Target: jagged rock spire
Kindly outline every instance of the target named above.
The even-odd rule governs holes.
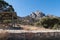
[[[40,11],[35,11],[37,12],[31,12],[33,13],[29,16],[36,19],[42,18],[42,17],[46,15],[44,13]]]

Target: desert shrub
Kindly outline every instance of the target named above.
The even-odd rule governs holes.
[[[60,22],[59,18],[55,17],[43,17],[45,18],[41,18],[40,21],[41,25],[43,25],[43,27],[48,28],[53,28],[55,24],[59,24]]]
[[[11,23],[13,21],[11,20],[3,20],[3,23]]]
[[[36,26],[40,26],[42,24],[40,22],[36,22],[35,25]]]
[[[60,24],[55,24],[52,29],[60,29]]]

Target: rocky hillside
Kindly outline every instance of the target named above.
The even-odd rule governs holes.
[[[20,24],[29,24],[33,25],[34,23],[39,21],[41,18],[46,17],[56,17],[52,15],[45,15],[43,12],[39,11],[35,11],[37,12],[33,12],[29,15],[24,17],[19,17],[18,15],[18,20]]]
[[[13,7],[11,7],[13,6],[9,4],[3,0],[0,0],[0,23],[8,23],[12,22],[12,19],[16,20],[17,19],[17,15],[16,12],[15,12]]]
[[[38,21],[38,19],[39,19],[45,16],[46,15],[42,12],[38,11],[34,12],[33,12],[29,15],[25,17],[18,17],[19,23],[24,24],[29,24],[34,25],[32,24]]]
[[[19,23],[24,25],[28,25],[39,26],[39,27],[43,26],[44,28],[55,29],[60,29],[60,17],[55,16],[51,15],[46,15],[42,12],[38,11],[34,12],[31,12],[33,13],[25,17],[18,17]]]
[[[9,28],[9,26],[12,26],[12,23],[16,23],[17,19],[17,15],[12,5],[8,4],[6,1],[2,0],[0,0],[0,28],[6,29],[4,28]]]

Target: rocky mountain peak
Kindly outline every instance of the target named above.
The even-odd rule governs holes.
[[[35,18],[37,19],[42,17],[46,15],[42,12],[38,11],[35,12],[32,12],[30,16],[30,17]]]
[[[30,16],[30,17],[35,18],[36,18],[36,15],[33,11]]]

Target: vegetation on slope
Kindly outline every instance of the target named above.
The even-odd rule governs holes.
[[[60,29],[59,26],[60,28],[60,18],[56,17],[44,17],[40,19],[41,20],[37,22],[36,25],[39,25],[40,27],[40,25],[44,27],[45,28],[56,29]]]

